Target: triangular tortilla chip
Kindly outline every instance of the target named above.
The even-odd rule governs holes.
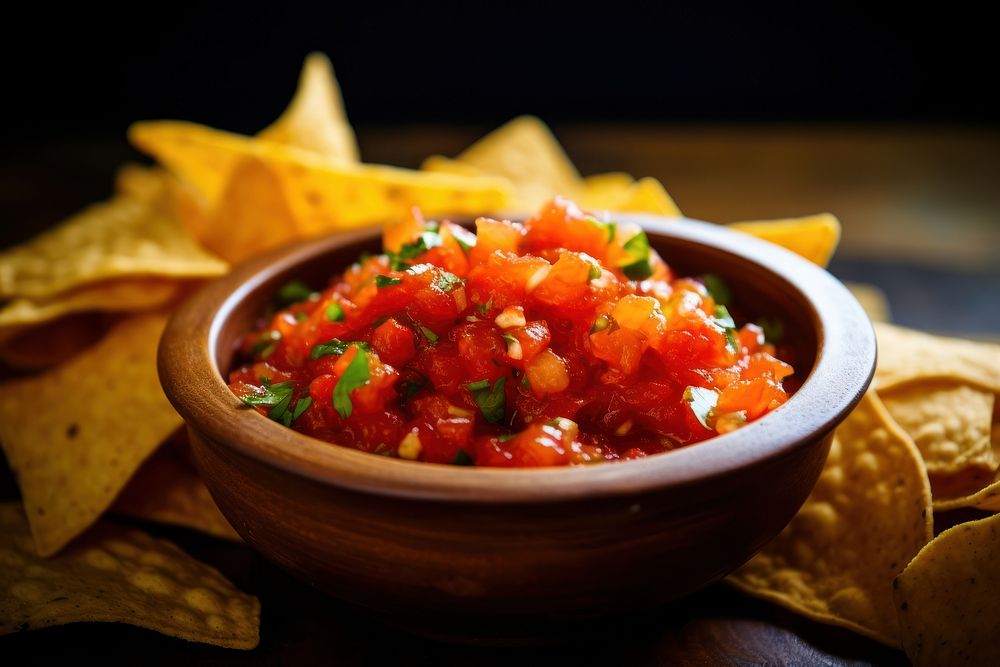
[[[172,543],[106,522],[98,524],[63,554],[44,560],[35,555],[23,513],[17,503],[0,503],[0,552],[3,556],[0,580],[0,635],[78,622],[123,622],[177,638],[231,648],[250,649],[258,645],[260,604],[256,598],[240,592],[216,570],[191,558]]]
[[[107,202],[96,204],[28,242],[0,253],[0,297],[48,298],[65,291],[104,280],[128,277],[172,277],[195,278],[220,276],[229,269],[225,263],[202,250],[184,230],[175,217],[157,206],[118,195]]]
[[[846,628],[896,647],[899,635],[892,599],[892,580],[933,536],[930,489],[918,450],[906,434],[891,419],[874,393],[869,392],[836,432],[830,454],[814,490],[788,526],[754,558],[726,580],[740,590],[781,605],[811,619]]]
[[[884,323],[876,323],[875,328],[879,346],[879,360],[876,372],[877,390],[882,391],[911,382],[931,379],[961,382],[982,388],[1000,395],[1000,345],[932,335]]]
[[[139,469],[114,503],[112,511],[122,515],[193,529],[213,536],[238,541],[242,540],[219,510],[198,473],[173,447],[164,446],[146,461]]]
[[[18,298],[0,306],[0,340],[4,340],[6,331],[22,330],[26,326],[48,322],[72,313],[92,311],[112,312],[149,310],[161,307],[176,297],[180,290],[180,283],[159,279],[133,279],[129,280],[117,280],[94,283],[45,299]]]
[[[922,549],[895,581],[894,592],[904,650],[916,666],[963,665],[1000,665],[1000,594],[1000,514],[987,518],[960,524],[944,531]]]
[[[981,488],[990,481],[1000,465],[1000,452],[995,451],[991,439],[991,425],[994,412],[994,394],[962,384],[935,382],[912,383],[879,393],[892,418],[912,437],[920,452],[927,468],[935,500],[965,495]]]
[[[161,391],[156,368],[157,345],[167,317],[160,313],[132,317],[115,326],[99,344],[71,361],[43,375],[0,385],[0,442],[18,481],[38,552],[45,557],[54,553],[99,519],[142,462],[183,422]]]
[[[379,165],[355,165],[330,161],[312,152],[264,140],[244,137],[193,124],[173,121],[139,122],[130,128],[130,139],[139,148],[151,154],[172,171],[198,188],[210,206],[217,205],[235,168],[249,157],[263,160],[279,180],[299,229],[309,236],[390,220],[416,205],[428,216],[475,214],[505,209],[510,199],[509,185],[503,180],[421,172]]]
[[[760,221],[737,222],[727,225],[732,229],[744,232],[783,247],[794,252],[820,266],[827,266],[839,243],[841,232],[841,226],[838,219],[829,212],[800,218]]]
[[[311,53],[305,60],[296,93],[287,109],[276,122],[258,134],[262,138],[312,151],[334,161],[359,162],[359,153],[356,138],[347,120],[340,91],[329,59],[323,53]]]

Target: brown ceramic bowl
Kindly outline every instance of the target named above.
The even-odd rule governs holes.
[[[279,287],[294,278],[319,287],[363,252],[379,250],[378,231],[365,230],[304,242],[243,265],[194,296],[176,313],[162,337],[158,369],[167,396],[187,422],[196,463],[220,509],[248,543],[266,557],[308,583],[415,631],[451,637],[536,637],[542,628],[656,605],[702,588],[738,567],[784,527],[811,491],[827,455],[832,433],[865,392],[875,368],[876,343],[870,322],[852,295],[831,275],[783,249],[717,226],[693,221],[630,215],[617,218],[642,224],[656,249],[681,276],[716,272],[730,283],[744,312],[782,317],[803,384],[784,406],[739,430],[696,445],[644,459],[591,466],[523,470],[456,467],[385,458],[305,437],[244,407],[225,385],[237,338],[249,329]]]

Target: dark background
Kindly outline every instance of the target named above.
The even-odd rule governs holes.
[[[695,2],[681,3],[606,2],[597,5],[487,2],[390,4],[369,2],[306,7],[284,4],[221,6],[149,3],[102,10],[88,3],[73,9],[40,4],[26,16],[7,16],[2,48],[5,96],[2,140],[9,146],[37,145],[61,137],[122,137],[127,124],[137,119],[180,118],[247,133],[261,129],[278,115],[290,96],[305,53],[324,50],[334,62],[353,124],[360,127],[429,121],[488,126],[529,111],[553,123],[603,121],[791,121],[912,122],[993,124],[1000,116],[995,96],[997,51],[993,22],[980,12],[955,3],[903,7],[832,5]]]

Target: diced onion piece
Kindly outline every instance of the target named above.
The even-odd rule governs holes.
[[[398,448],[398,454],[401,458],[409,460],[417,460],[422,451],[422,445],[418,433],[414,431],[410,431],[400,442]]]
[[[465,310],[467,306],[467,300],[466,291],[464,286],[461,286],[452,291],[452,296],[456,304],[459,313]]]
[[[520,341],[513,337],[507,340],[507,354],[511,359],[520,360],[523,358],[523,350]]]
[[[495,318],[495,322],[498,327],[502,329],[507,329],[515,327],[522,327],[526,325],[526,320],[524,314],[523,309],[519,307],[507,307]]]
[[[527,292],[533,291],[548,275],[551,270],[551,265],[545,265],[537,269],[528,280],[525,287]]]

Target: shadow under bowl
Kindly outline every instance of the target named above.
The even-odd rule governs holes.
[[[166,395],[187,423],[196,464],[224,515],[255,550],[302,580],[409,630],[437,637],[528,640],[576,627],[591,619],[651,607],[688,594],[722,578],[748,559],[787,524],[810,492],[824,464],[834,430],[866,391],[875,369],[876,343],[870,322],[854,298],[835,278],[794,254],[740,233],[702,222],[623,214],[618,221],[639,223],[676,275],[718,274],[733,288],[738,311],[781,319],[801,386],[785,405],[741,429],[692,446],[643,459],[590,466],[538,469],[485,469],[418,463],[378,456],[308,438],[245,408],[225,384],[240,335],[251,329],[279,287],[293,278],[320,286],[364,251],[379,251],[378,230],[363,230],[300,243],[243,265],[189,299],[172,318],[160,342],[159,372]]]

